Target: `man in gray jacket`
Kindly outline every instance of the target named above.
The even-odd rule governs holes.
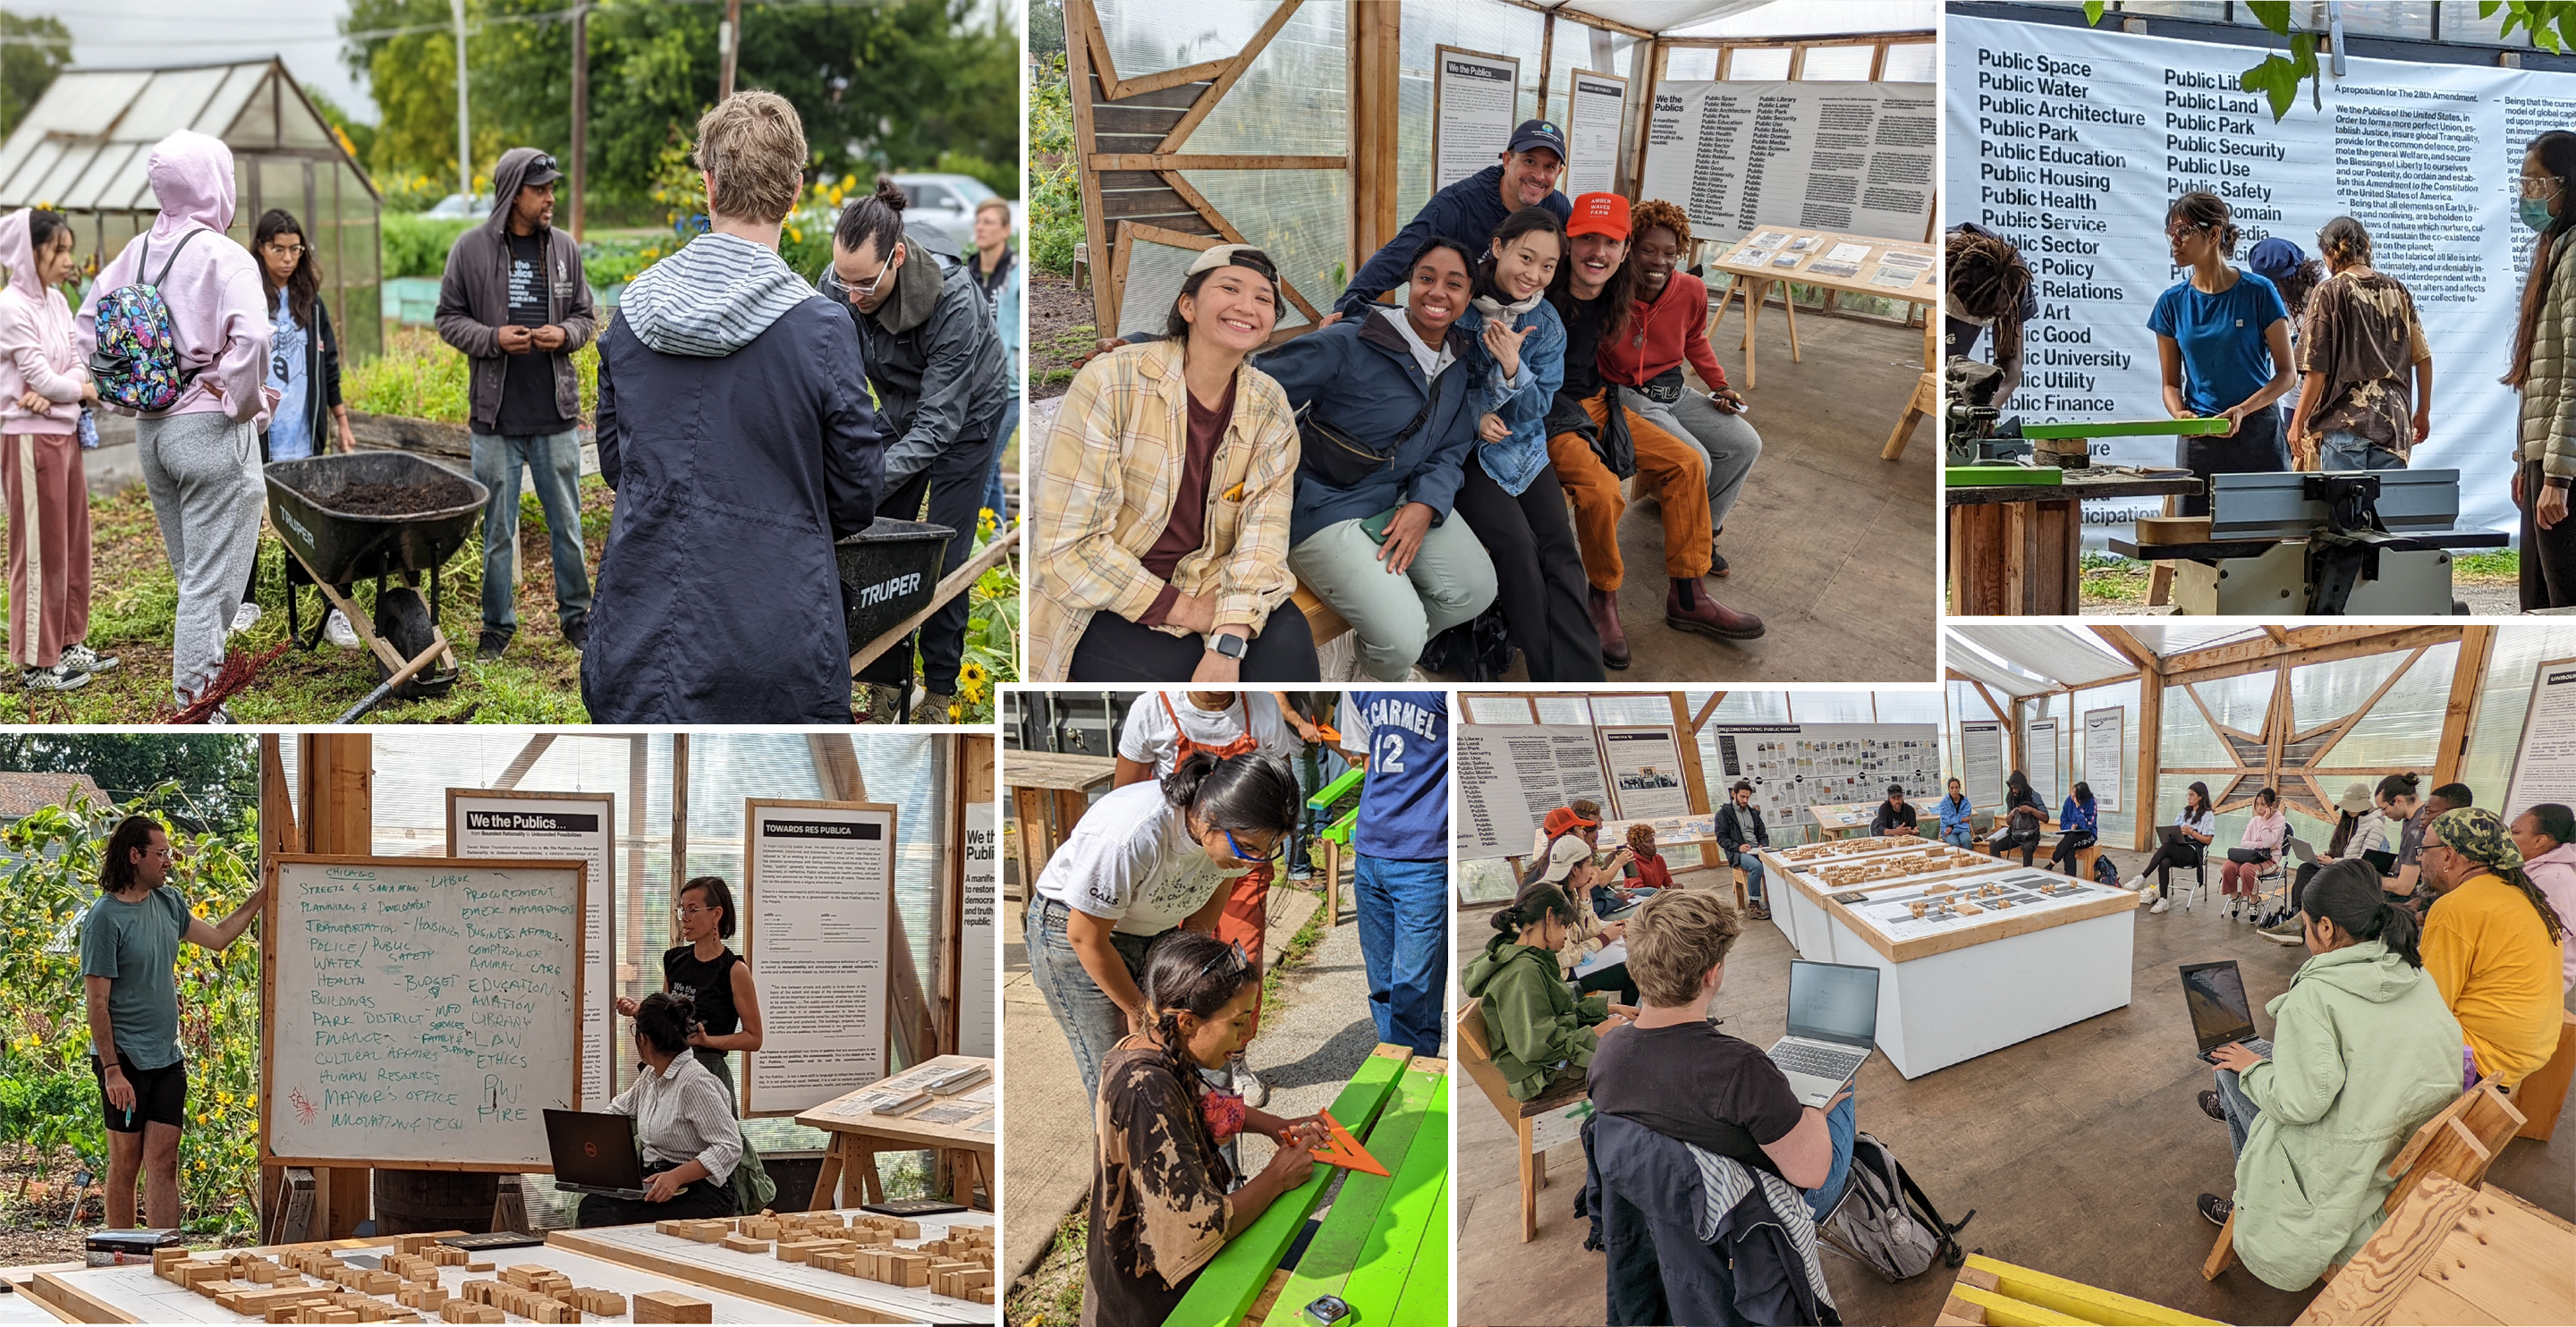
[[[873,194],[848,203],[836,228],[832,262],[816,284],[824,295],[846,306],[858,330],[881,417],[893,441],[885,448],[883,518],[926,521],[956,530],[946,547],[941,574],[957,569],[970,554],[997,424],[1009,400],[1009,371],[993,319],[969,269],[958,258],[952,245],[901,225],[905,194],[882,178]],[[940,608],[918,634],[925,697],[910,712],[913,723],[947,723],[963,654],[969,597],[961,594]],[[868,691],[870,723],[899,723],[912,674],[913,644],[909,640],[884,653],[857,675]]]
[[[522,466],[531,476],[549,528],[557,608],[563,639],[578,649],[586,638],[592,592],[586,572],[578,503],[580,460],[579,383],[570,355],[595,335],[595,309],[573,237],[550,227],[560,171],[552,155],[523,146],[505,152],[494,166],[494,202],[487,222],[458,236],[446,261],[435,321],[441,338],[470,358],[471,469],[491,493],[484,520],[481,659],[500,658],[517,629],[513,567]]]

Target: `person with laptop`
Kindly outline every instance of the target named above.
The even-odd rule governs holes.
[[[1765,869],[1756,849],[1770,846],[1760,807],[1753,804],[1754,785],[1740,778],[1731,788],[1729,801],[1720,807],[1715,818],[1715,834],[1727,864],[1744,872],[1748,903],[1746,918],[1757,921],[1770,919],[1765,886]]]
[[[2157,879],[2157,893],[2150,912],[2158,914],[2168,911],[2170,890],[2169,873],[2174,867],[2195,868],[2202,866],[2205,847],[2213,840],[2217,823],[2206,783],[2194,780],[2187,788],[2185,805],[2173,824],[2162,831],[2162,842],[2127,887],[2144,903],[2147,877],[2151,872]]]
[[[2075,876],[2081,852],[2097,843],[2099,811],[2095,795],[2087,782],[2078,781],[2063,801],[2059,813],[2060,838],[2051,855],[2051,869]]]
[[[1627,1023],[1634,1007],[1615,1005],[1603,994],[1577,995],[1560,976],[1557,957],[1576,921],[1576,908],[1560,887],[1545,882],[1528,885],[1512,903],[1489,919],[1496,933],[1463,971],[1461,989],[1468,998],[1479,1000],[1495,1067],[1515,1101],[1535,1100],[1560,1078],[1583,1076],[1604,1034]]]
[[[2465,1070],[2468,1080],[2491,1075],[2509,1090],[2547,1062],[2557,1050],[2562,1025],[2560,972],[2567,923],[2525,871],[2521,853],[2494,812],[2472,808],[2446,812],[2432,821],[2421,857],[2423,878],[2434,897],[2423,930],[2424,966],[2462,1026],[2473,1061]]]
[[[736,1095],[730,1052],[758,1052],[765,1040],[756,982],[748,962],[724,943],[735,934],[738,914],[729,884],[720,876],[694,876],[683,884],[673,914],[682,944],[665,951],[661,960],[666,992],[691,1000],[696,1021],[687,1038],[693,1053],[732,1099]],[[776,1186],[747,1136],[732,1178],[738,1209],[755,1213],[775,1199]],[[636,1000],[620,996],[611,1003],[618,1016],[633,1018],[641,1007]]]
[[[1639,984],[1640,1006],[1632,1026],[1601,1040],[1590,1067],[1587,1086],[1595,1109],[1772,1174],[1806,1191],[1812,1217],[1822,1221],[1842,1196],[1857,1130],[1852,1081],[1875,1041],[1876,970],[1793,961],[1787,1046],[1793,1061],[1832,1056],[1821,1072],[1801,1062],[1793,1073],[1759,1047],[1722,1032],[1709,1021],[1709,1007],[1724,981],[1726,957],[1742,928],[1730,902],[1713,890],[1667,891],[1641,908],[1628,933],[1630,964]]]
[[[693,1053],[689,1039],[700,1018],[691,1000],[666,991],[649,994],[636,1008],[634,1046],[642,1063],[634,1083],[610,1102],[606,1114],[631,1118],[639,1150],[641,1191],[585,1190],[578,1205],[576,1226],[586,1228],[665,1220],[732,1216],[739,1211],[730,1181],[744,1147],[731,1095]],[[556,1159],[559,1173],[567,1159],[559,1150]]]
[[[1890,783],[1886,800],[1878,807],[1871,825],[1872,836],[1919,838],[1918,819],[1915,808],[1906,801],[1902,783]]]
[[[2218,1066],[2216,1089],[2201,1093],[2201,1110],[2227,1125],[2237,1160],[2233,1198],[2201,1193],[2196,1210],[2215,1226],[2234,1218],[2233,1248],[2248,1270],[2274,1288],[2296,1291],[2314,1283],[2331,1265],[2350,1261],[2383,1220],[2381,1205],[2395,1185],[2385,1168],[2414,1132],[2459,1096],[2462,1033],[2426,968],[2412,914],[2382,897],[2377,871],[2364,862],[2346,861],[2322,869],[2307,889],[2305,942],[2311,952],[2284,994],[2269,1003],[2275,1030],[2268,1056],[2236,1039],[2207,1052]],[[2254,1031],[2239,982],[2232,1014],[2248,1038]],[[2194,1001],[2195,1028],[2207,1039],[2204,1005]]]
[[[2300,901],[2309,882],[2326,866],[2342,860],[2367,860],[2374,852],[2384,857],[2385,820],[2373,799],[2370,783],[2355,779],[2334,802],[2339,817],[2324,854],[2318,856],[2309,845],[2293,837],[2284,841],[2292,853],[2300,858],[2283,910],[2265,919],[2257,931],[2265,939],[2284,945],[2301,943],[2305,923],[2300,915]]]
[[[2416,900],[2422,848],[2435,808],[2415,793],[2421,776],[2409,773],[2384,776],[2377,787],[2374,800],[2390,828],[2389,835],[2394,858],[2381,872],[2389,878],[2383,887],[2393,896]],[[2419,924],[2424,916],[2420,898],[2416,907]]]

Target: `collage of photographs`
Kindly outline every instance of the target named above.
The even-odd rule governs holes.
[[[0,1323],[895,1323],[1024,1327],[1734,1327],[1745,1324],[2576,1324],[2576,2],[2509,0],[0,0],[0,606],[0,1205]]]

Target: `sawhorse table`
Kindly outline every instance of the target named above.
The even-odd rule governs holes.
[[[856,1177],[857,1203],[885,1200],[876,1158],[880,1152],[933,1151],[951,1178],[952,1200],[971,1205],[979,1182],[988,1196],[996,1196],[994,1104],[999,1082],[992,1058],[947,1055],[928,1060],[892,1078],[859,1089],[795,1116],[796,1123],[826,1131],[830,1136],[807,1210],[828,1210],[840,1205],[839,1192],[846,1179]],[[874,1114],[869,1099],[902,1083],[976,1066],[986,1068],[989,1076],[964,1094],[983,1096],[979,1113],[953,1121],[932,1122],[917,1118],[936,1108],[960,1105],[963,1097],[934,1098],[899,1116]]]
[[[1325,917],[1328,932],[1338,923],[1339,884],[1343,856],[1350,851],[1350,837],[1359,812],[1356,804],[1351,811],[1318,832],[1325,845]],[[1364,782],[1364,770],[1353,766],[1307,800],[1306,810],[1320,815],[1329,813],[1332,806]]]
[[[1009,749],[1002,756],[1003,778],[1011,793],[1017,840],[1020,897],[1027,897],[1053,851],[1068,837],[1094,798],[1109,791],[1116,764],[1111,757]]]

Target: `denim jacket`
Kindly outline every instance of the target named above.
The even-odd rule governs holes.
[[[1968,829],[1972,808],[1970,801],[1963,793],[1944,796],[1935,806],[1942,831],[1946,833]]]
[[[1548,462],[1546,418],[1563,380],[1567,335],[1560,316],[1544,298],[1512,328],[1532,332],[1521,348],[1521,376],[1501,386],[1503,398],[1485,411],[1499,414],[1512,433],[1501,443],[1479,443],[1478,455],[1485,472],[1515,498],[1525,492]],[[1482,343],[1483,313],[1471,307],[1458,321],[1468,364],[1477,371],[1479,383],[1500,383],[1499,367]]]

